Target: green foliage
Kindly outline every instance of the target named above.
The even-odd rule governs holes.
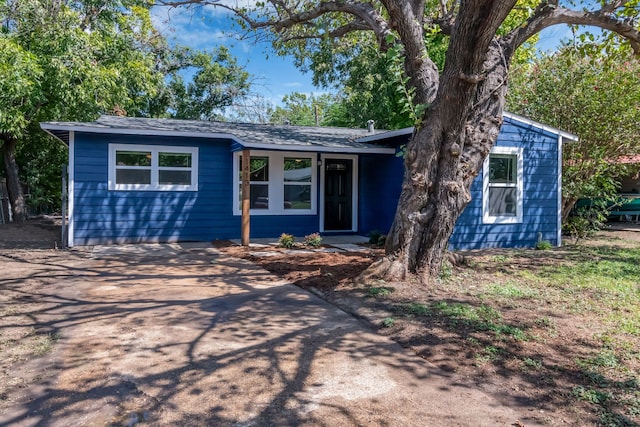
[[[381,231],[375,230],[371,230],[368,235],[369,239],[369,244],[380,246],[384,246],[386,242],[386,237],[388,237],[380,232]]]
[[[0,147],[8,137],[17,140],[16,156],[21,182],[27,186],[30,194],[27,200],[32,212],[60,209],[61,168],[65,161],[65,147],[45,135],[37,126],[40,121],[93,121],[99,114],[116,110],[124,111],[131,116],[178,116],[186,118],[212,118],[236,97],[245,95],[248,85],[248,76],[236,63],[227,50],[222,48],[210,53],[195,52],[181,47],[171,48],[152,25],[150,13],[151,2],[144,0],[113,0],[66,2],[38,0],[4,2],[0,4],[0,18],[3,23],[0,33]],[[184,70],[193,71],[193,81],[185,83],[179,75]]]
[[[563,172],[563,216],[566,220],[575,202],[581,198],[607,198],[615,194],[619,188],[618,177],[629,173],[629,167],[615,162],[619,156],[639,154],[638,138],[640,134],[637,125],[640,120],[640,111],[637,107],[640,103],[640,63],[625,49],[607,52],[590,45],[581,44],[576,46],[567,46],[555,54],[543,56],[534,63],[515,68],[510,79],[511,83],[507,100],[507,109],[561,129],[577,134],[580,142],[570,142],[564,145]],[[598,225],[599,219],[591,214],[579,213],[578,218],[573,219],[571,224],[566,224],[569,230],[580,230]]]
[[[444,260],[442,264],[439,276],[440,280],[445,280],[445,281],[451,278],[453,274],[453,267],[451,263],[447,260]]]
[[[368,294],[373,297],[384,297],[390,295],[392,291],[393,293],[393,288],[381,286],[377,286],[379,287],[370,287],[368,290]]]
[[[223,120],[222,112],[236,100],[247,95],[249,90],[249,74],[238,65],[236,60],[225,47],[219,47],[211,53],[184,51],[180,71],[187,70],[195,71],[191,82],[185,82],[179,73],[172,73],[172,78],[168,84],[169,96],[166,107],[172,118],[200,120]]]
[[[575,207],[567,219],[563,224],[563,230],[568,234],[574,238],[576,245],[580,240],[592,237],[598,231],[602,229],[606,223],[608,214],[610,210],[607,199],[591,199],[590,205],[585,206]]]
[[[390,328],[394,326],[396,321],[393,317],[387,317],[382,321],[381,326],[385,328]]]
[[[322,243],[323,240],[321,235],[318,233],[313,233],[304,237],[304,244],[311,247],[315,248],[319,247]]]
[[[328,94],[324,94],[319,96],[305,94],[297,92],[292,93],[284,96],[282,100],[283,106],[278,106],[274,109],[269,109],[268,114],[270,123],[279,124],[287,124],[301,126],[307,126],[326,125],[328,116],[335,101],[334,97]]]
[[[525,331],[518,327],[504,323],[501,313],[493,307],[485,304],[475,306],[464,303],[450,303],[442,301],[432,304],[426,308],[426,313],[443,318],[453,327],[457,327],[462,326],[472,331],[489,331],[495,334],[496,338],[503,339],[506,337],[516,340],[528,340],[531,338]]]
[[[286,248],[293,248],[295,244],[295,238],[292,234],[282,233],[279,238],[278,242],[279,246]]]
[[[542,240],[537,242],[535,248],[538,250],[549,250],[553,248],[553,245],[547,240]]]
[[[371,230],[368,235],[370,244],[377,245],[382,235],[380,231],[378,230]]]

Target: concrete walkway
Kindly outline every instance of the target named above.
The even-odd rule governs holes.
[[[55,306],[36,314],[40,323],[59,330],[60,340],[52,357],[50,374],[39,386],[22,397],[11,410],[0,415],[0,425],[38,426],[99,425],[243,426],[509,426],[526,415],[500,404],[500,398],[455,383],[451,375],[435,368],[333,306],[243,260],[226,257],[212,249],[195,245],[127,245],[94,248],[93,257],[73,265],[57,265],[42,283],[42,297],[56,302]]]

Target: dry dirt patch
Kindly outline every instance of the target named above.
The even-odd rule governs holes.
[[[380,333],[387,335],[430,362],[455,375],[458,381],[502,398],[505,406],[518,402],[531,408],[531,419],[545,425],[638,425],[640,422],[640,340],[637,334],[618,333],[602,318],[616,302],[605,298],[600,289],[551,289],[537,278],[571,261],[584,261],[586,250],[570,246],[550,251],[518,250],[485,250],[464,253],[466,265],[445,268],[445,276],[436,286],[425,289],[413,283],[384,283],[355,284],[352,280],[383,252],[380,249],[363,248],[362,253],[307,253],[296,255],[288,251],[280,256],[252,256],[253,249],[234,246],[222,250],[248,259],[302,287],[320,294],[329,301],[370,322]],[[640,231],[610,231],[584,243],[582,248],[597,247],[605,256],[594,256],[593,265],[606,258],[606,248],[639,248]],[[637,302],[640,299],[640,283],[629,294]],[[625,261],[625,268],[640,264],[640,258]],[[596,301],[587,307],[583,300]]]
[[[568,248],[551,251],[483,251],[465,254],[468,264],[447,271],[447,276],[435,287],[423,289],[410,283],[372,283],[356,285],[351,280],[381,254],[381,249],[365,248],[359,253],[286,253],[271,257],[255,257],[246,248],[231,246],[219,250],[246,258],[370,322],[372,326],[450,374],[452,382],[487,391],[507,406],[529,406],[531,424],[562,425],[637,425],[640,421],[640,392],[637,381],[640,357],[639,336],[614,334],[598,313],[585,311],[580,299],[585,296],[594,299],[607,295],[581,293],[563,294],[563,289],[546,289],[522,272],[531,272],[534,276],[581,256],[581,251]],[[43,322],[42,312],[54,313],[57,306],[65,304],[52,287],[66,278],[72,280],[80,274],[74,267],[87,261],[87,252],[52,250],[60,231],[50,220],[18,226],[0,226],[0,256],[2,292],[0,296],[0,357],[3,361],[0,374],[0,411],[12,405],[12,400],[33,391],[34,387],[46,387],[50,378],[59,373],[56,360],[49,355],[65,332],[63,312]],[[584,243],[586,247],[638,247],[640,232],[605,233],[598,239]],[[137,408],[150,406],[142,392],[123,383],[121,392],[130,397],[120,409],[121,413],[136,414]],[[623,402],[608,397],[611,390],[628,398]],[[116,416],[115,421],[125,424],[131,420]],[[118,330],[118,335],[127,336],[132,330]],[[143,421],[147,415],[141,411],[136,422]],[[618,351],[620,340],[624,341],[625,349]],[[27,276],[28,280],[15,280]]]

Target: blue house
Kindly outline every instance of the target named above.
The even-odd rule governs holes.
[[[201,241],[239,238],[241,231],[241,171],[242,153],[249,153],[250,179],[250,237],[276,237],[284,232],[296,235],[306,235],[314,232],[366,234],[373,230],[387,232],[393,219],[403,177],[403,159],[396,154],[410,137],[413,129],[386,132],[381,130],[285,126],[103,116],[94,122],[49,122],[40,124],[42,128],[69,145],[69,246],[147,242]],[[473,249],[489,247],[533,247],[540,238],[559,246],[561,239],[561,155],[563,141],[576,140],[575,136],[515,115],[505,113],[504,122],[496,144],[472,188],[473,199],[460,218],[450,241],[450,249]]]

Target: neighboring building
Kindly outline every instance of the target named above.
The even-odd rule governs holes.
[[[629,165],[633,165],[637,168],[634,172],[629,175],[622,177],[620,181],[621,186],[620,191],[621,194],[627,196],[640,197],[640,175],[637,171],[640,167],[640,155],[633,156],[622,156],[616,159],[616,163]]]
[[[410,137],[413,129],[386,132],[377,130],[263,125],[103,116],[93,123],[59,122],[41,123],[42,128],[69,145],[69,246],[145,242],[206,241],[241,237],[241,188],[240,167],[242,150],[250,150],[251,237],[277,237],[283,232],[302,236],[313,232],[366,234],[374,230],[386,232],[391,224],[399,195],[403,172],[403,160],[397,153]],[[460,218],[450,241],[451,249],[473,249],[487,247],[533,247],[540,238],[559,246],[561,239],[561,153],[563,140],[576,140],[575,136],[505,112],[504,122],[496,144],[471,190],[473,199]]]

